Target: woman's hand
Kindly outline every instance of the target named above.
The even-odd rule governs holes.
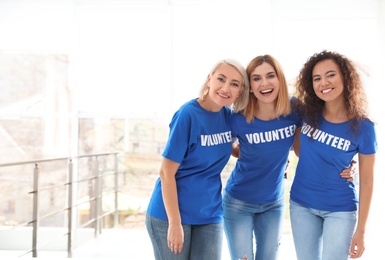
[[[183,228],[181,224],[175,224],[169,223],[168,233],[167,240],[168,246],[173,253],[176,254],[181,253],[182,251],[184,240],[184,233]]]
[[[341,177],[346,179],[348,182],[352,182],[354,181],[354,177],[356,169],[356,165],[355,167],[356,161],[354,160],[352,160],[350,167],[342,170],[340,173],[340,175]]]
[[[239,158],[239,141],[237,140],[233,142],[232,145],[232,156],[236,158]]]

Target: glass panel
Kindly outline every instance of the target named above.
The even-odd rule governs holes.
[[[68,55],[56,54],[12,53],[0,52],[0,89],[7,89],[0,96],[0,152],[1,156],[0,162],[10,162],[59,156],[68,156],[71,142],[71,123],[68,115],[70,111],[70,92],[68,86]]]
[[[53,54],[6,53],[1,52],[0,55],[0,89],[7,89],[0,96],[0,113],[13,115],[18,114],[27,114],[68,112],[70,108],[69,103],[68,74],[68,59],[67,55]]]
[[[66,156],[70,155],[70,126],[71,124],[69,118],[61,118],[47,117],[45,118],[4,118],[0,120],[0,154],[2,155],[0,158],[0,163],[5,163],[38,159]]]

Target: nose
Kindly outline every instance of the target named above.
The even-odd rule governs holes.
[[[230,89],[230,84],[232,83],[227,83],[222,86],[224,87],[222,87],[225,92],[228,92]]]
[[[321,81],[321,85],[324,86],[325,86],[329,84],[329,80],[325,77],[326,78],[322,78]]]
[[[262,84],[260,85],[265,86],[266,86],[270,83],[269,82],[267,78],[262,78]]]

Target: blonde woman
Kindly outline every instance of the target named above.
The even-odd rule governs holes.
[[[157,181],[147,210],[146,225],[153,247],[155,259],[160,260],[200,260],[204,259],[221,260],[223,233],[222,188],[220,174],[227,163],[232,151],[232,136],[229,120],[230,106],[237,112],[246,106],[248,100],[249,84],[245,69],[240,63],[234,60],[227,59],[219,61],[212,69],[202,87],[199,98],[188,101],[175,113],[170,124],[170,132],[168,141],[164,150],[160,171],[160,176]]]

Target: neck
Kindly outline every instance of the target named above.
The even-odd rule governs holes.
[[[334,103],[326,102],[322,112],[324,118],[330,122],[338,123],[347,121],[349,120],[348,113],[347,109],[346,108],[342,102]]]
[[[258,101],[257,106],[254,112],[254,116],[262,120],[272,120],[276,118],[276,111],[275,104],[273,103],[265,103],[259,102]]]

